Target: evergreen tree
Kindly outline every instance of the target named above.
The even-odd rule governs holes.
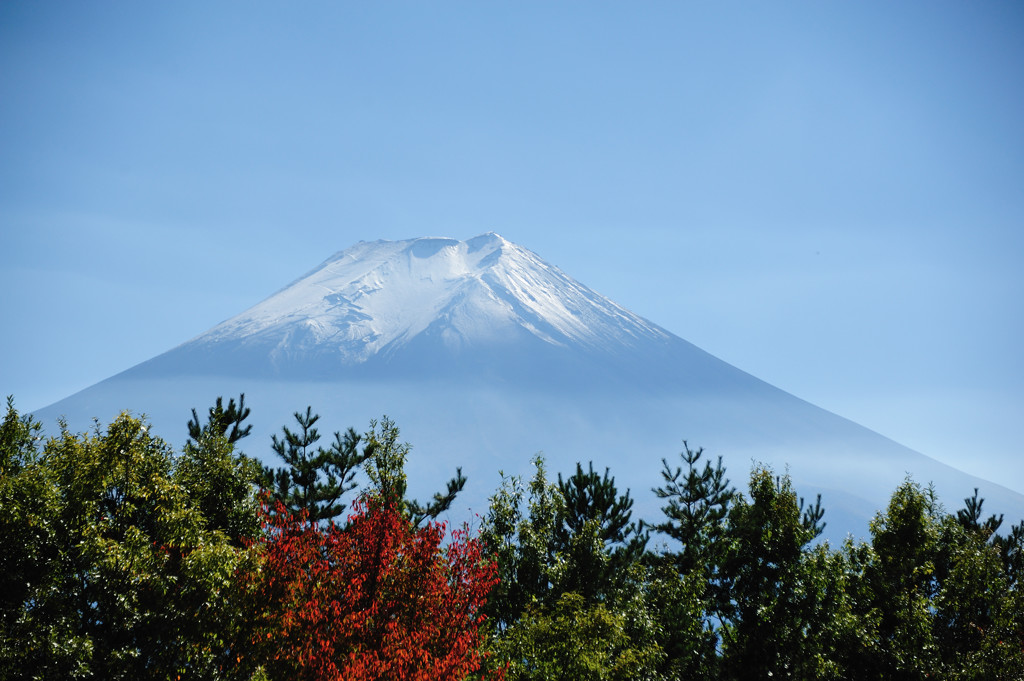
[[[999,535],[995,536],[995,543],[998,548],[1009,584],[1015,588],[1024,591],[1024,520],[1020,523],[1012,526],[1006,536]]]
[[[725,611],[726,625],[722,628],[724,665],[728,678],[783,677],[798,670],[798,678],[808,678],[808,669],[814,667],[815,635],[827,623],[816,603],[818,590],[805,566],[805,549],[821,530],[820,497],[815,506],[805,510],[803,500],[798,498],[787,476],[774,477],[768,469],[756,468],[751,475],[748,499],[741,495],[736,498],[728,517],[728,548],[723,567],[730,589],[730,602]]]
[[[992,515],[982,522],[984,499],[978,499],[978,488],[974,488],[973,496],[964,499],[964,507],[956,512],[956,520],[964,529],[980,536],[984,542],[994,536],[1003,521],[1003,513],[998,516]]]
[[[242,426],[243,421],[249,416],[251,410],[244,405],[244,393],[241,393],[237,406],[233,398],[229,399],[228,407],[224,407],[222,397],[218,396],[215,405],[208,410],[208,418],[206,424],[201,424],[195,408],[192,409],[192,418],[188,423],[189,438],[194,442],[198,442],[203,435],[224,436],[232,446],[239,440],[250,435],[252,424]]]
[[[730,487],[720,456],[714,466],[708,461],[704,461],[703,469],[699,465],[703,449],[692,450],[684,440],[684,450],[680,455],[686,468],[677,466],[673,471],[666,459],[662,459],[663,469],[661,473],[665,486],[653,489],[657,497],[668,502],[661,508],[667,520],[653,526],[656,531],[664,533],[679,543],[679,549],[670,554],[680,574],[688,574],[699,568],[706,570],[713,569],[719,562],[728,509],[736,491]]]
[[[876,635],[878,653],[871,658],[874,668],[861,671],[871,678],[892,679],[923,679],[939,671],[938,647],[933,634],[931,609],[937,590],[936,565],[939,549],[939,508],[933,492],[908,479],[894,492],[885,513],[879,512],[870,524],[871,546],[874,556],[865,573],[871,596],[870,609],[861,613],[868,617],[874,610],[879,613]]]
[[[328,449],[315,446],[321,437],[315,425],[320,417],[307,407],[306,413],[294,412],[298,428],[295,432],[284,426],[282,437],[272,436],[272,449],[286,465],[276,469],[265,466],[263,470],[264,485],[293,513],[305,512],[310,522],[331,521],[344,511],[346,505],[340,502],[342,495],[356,487],[354,480],[357,469],[372,453],[358,450],[360,436],[350,427],[343,438],[340,432],[334,432],[334,441]]]
[[[485,609],[491,627],[500,633],[519,620],[529,604],[545,602],[551,586],[554,558],[553,537],[555,524],[561,502],[561,497],[556,486],[549,482],[543,456],[539,454],[533,460],[535,471],[530,483],[527,497],[520,477],[501,474],[501,484],[490,500],[488,512],[482,523],[481,538],[487,551],[496,557],[499,571],[499,581]],[[522,510],[526,503],[526,516]]]
[[[628,490],[620,495],[607,467],[602,477],[597,474],[590,463],[587,472],[577,461],[575,473],[567,479],[558,476],[558,488],[562,498],[561,508],[554,527],[553,549],[565,558],[565,568],[558,585],[561,591],[575,591],[591,601],[607,599],[616,587],[620,585],[630,565],[638,561],[645,551],[648,536],[631,520],[633,501]]]
[[[221,396],[217,398],[215,406],[210,408],[207,422],[201,425],[194,407],[188,427],[190,436],[181,454],[174,462],[173,480],[185,490],[211,530],[220,530],[237,546],[241,546],[244,540],[254,538],[260,529],[257,512],[258,501],[257,493],[263,480],[262,466],[255,460],[236,451],[235,443],[250,433],[252,425],[243,425],[251,410],[244,406],[244,393],[237,404],[232,398],[225,409]]]
[[[659,599],[665,646],[669,654],[670,668],[686,678],[711,678],[716,675],[719,617],[730,600],[721,572],[726,548],[726,518],[736,494],[725,475],[721,456],[715,464],[701,460],[704,449],[692,449],[685,440],[680,455],[683,465],[673,468],[663,458],[661,475],[665,486],[652,489],[667,504],[661,508],[666,519],[652,527],[677,542],[664,555],[675,575],[671,580],[664,572],[662,579],[676,583],[675,589],[689,595],[695,602],[686,604],[685,611],[676,615],[677,606]]]

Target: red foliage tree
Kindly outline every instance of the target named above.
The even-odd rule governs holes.
[[[266,535],[262,541],[262,571],[247,584],[258,616],[253,654],[264,661],[270,678],[360,681],[395,679],[414,681],[462,680],[481,668],[481,609],[497,580],[495,563],[482,558],[480,543],[465,530],[454,531],[445,546],[445,524],[433,523],[417,529],[393,506],[374,499],[356,502],[345,526],[321,526],[290,514],[280,505],[266,515]]]

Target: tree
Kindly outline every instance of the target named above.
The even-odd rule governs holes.
[[[726,553],[726,519],[736,494],[728,479],[720,456],[714,466],[706,460],[701,467],[702,448],[691,449],[685,440],[680,455],[683,465],[673,468],[662,458],[664,487],[653,488],[655,495],[666,502],[662,509],[665,519],[652,527],[676,542],[664,555],[677,575],[671,578],[663,570],[661,579],[673,585],[674,589],[697,600],[694,604],[682,599],[686,606],[682,612],[672,614],[679,606],[665,604],[663,597],[654,601],[661,606],[664,641],[672,668],[687,678],[712,678],[717,667],[718,623],[729,602],[729,594],[721,572]],[[691,617],[696,617],[699,626],[695,627]]]
[[[563,556],[565,563],[558,582],[559,590],[578,592],[590,601],[602,600],[612,597],[612,591],[621,585],[630,565],[638,561],[645,551],[647,537],[631,519],[633,502],[628,490],[620,496],[608,468],[601,477],[593,469],[592,462],[585,473],[578,462],[575,473],[564,481],[559,473],[558,486],[562,499],[554,527],[553,550]]]
[[[264,484],[287,509],[294,513],[305,512],[311,522],[329,521],[341,514],[346,506],[339,501],[343,495],[357,486],[353,479],[358,468],[371,454],[357,450],[361,437],[350,427],[343,438],[340,432],[334,432],[334,441],[328,449],[314,447],[321,437],[315,425],[319,418],[308,406],[305,414],[296,411],[294,415],[299,429],[293,432],[285,425],[282,438],[272,436],[272,450],[286,463],[285,467],[274,469],[264,466]]]
[[[261,575],[243,584],[253,602],[265,605],[254,640],[257,659],[266,660],[266,670],[272,678],[368,680],[372,679],[445,680],[460,681],[480,669],[483,659],[481,641],[482,607],[496,580],[496,566],[482,557],[479,542],[462,529],[451,533],[445,545],[446,526],[434,522],[417,529],[393,503],[379,497],[365,497],[355,503],[346,524],[322,526],[309,520],[305,514],[293,515],[281,504],[264,518],[268,529],[258,546],[264,561]]]
[[[666,500],[666,505],[661,508],[667,520],[652,526],[657,531],[665,534],[679,543],[679,548],[669,554],[681,574],[689,574],[696,570],[711,571],[720,563],[726,516],[736,491],[729,486],[720,456],[714,466],[706,460],[702,469],[698,466],[704,449],[692,450],[684,440],[684,450],[680,455],[686,468],[676,467],[674,472],[666,460],[662,458],[663,468],[661,474],[666,486],[653,489],[658,498]],[[708,571],[707,577],[714,577]]]
[[[399,441],[400,429],[385,415],[380,422],[371,420],[370,429],[364,437],[366,444],[364,451],[364,468],[371,482],[370,493],[392,502],[418,526],[428,519],[433,520],[449,509],[457,495],[464,487],[467,481],[459,466],[456,471],[456,476],[448,481],[445,493],[435,493],[431,502],[425,505],[407,497],[407,480],[404,468],[411,448],[408,443]]]
[[[488,551],[497,556],[501,580],[488,610],[493,619],[492,646],[498,659],[508,662],[510,679],[643,678],[653,675],[665,657],[659,643],[652,609],[650,571],[640,563],[644,540],[630,520],[631,499],[627,493],[620,496],[608,471],[602,477],[577,465],[577,474],[556,484],[549,483],[542,455],[534,459],[536,471],[526,493],[519,478],[504,476],[485,519],[481,535]],[[663,597],[681,594],[666,588],[656,592]]]
[[[57,550],[61,529],[56,517],[59,511],[59,492],[50,470],[40,460],[41,424],[29,415],[18,415],[13,398],[8,396],[6,413],[0,428],[0,577],[0,679],[19,679],[49,668],[71,676],[88,656],[86,642],[69,630],[66,616],[52,608],[47,596],[49,587],[60,582]]]
[[[508,477],[502,473],[500,486],[490,500],[489,509],[481,527],[481,539],[488,554],[496,557],[499,573],[499,582],[487,606],[487,613],[491,627],[497,632],[503,631],[520,619],[528,605],[545,601],[551,588],[554,554],[553,538],[556,519],[560,511],[562,500],[557,487],[549,482],[543,456],[538,453],[533,460],[535,470],[525,499],[521,479],[517,476]],[[525,501],[527,515],[522,514]]]
[[[224,436],[232,446],[239,440],[250,435],[252,424],[243,427],[242,424],[249,415],[251,410],[244,405],[244,393],[241,393],[237,406],[233,398],[229,399],[228,407],[224,407],[222,397],[217,397],[215,405],[208,410],[208,419],[206,424],[201,424],[195,408],[192,409],[192,418],[188,423],[189,438],[197,443],[203,435]]]
[[[730,604],[724,612],[726,624],[723,628],[723,662],[727,676],[741,678],[750,674],[779,677],[798,670],[802,678],[815,664],[813,657],[814,643],[810,638],[824,623],[821,610],[817,608],[816,589],[804,567],[804,549],[822,531],[820,497],[814,506],[804,510],[803,499],[798,499],[788,476],[775,477],[769,469],[755,468],[751,475],[748,500],[743,494],[737,497],[728,515],[728,546],[723,568],[729,586]]]
[[[500,655],[509,661],[508,678],[517,681],[628,681],[652,677],[664,653],[656,644],[637,645],[628,632],[628,623],[624,614],[603,603],[590,603],[578,592],[564,592],[547,609],[531,604],[520,621],[513,626],[499,644]]]
[[[407,497],[405,466],[411,446],[399,440],[400,430],[386,415],[381,421],[371,420],[369,432],[361,436],[350,427],[344,437],[338,432],[334,433],[335,441],[329,449],[313,448],[321,437],[315,425],[319,418],[308,406],[305,414],[294,413],[299,427],[295,433],[284,426],[282,439],[272,436],[273,451],[286,463],[286,467],[275,469],[264,467],[264,483],[291,513],[306,512],[310,520],[316,522],[334,519],[344,511],[345,504],[340,501],[343,496],[357,487],[355,476],[361,465],[369,480],[368,493],[395,501],[397,507],[418,525],[427,519],[435,519],[449,508],[467,481],[458,467],[455,477],[448,482],[446,492],[435,494],[431,503],[423,505]]]
[[[16,678],[177,678],[183,675],[200,679],[247,677],[230,651],[238,629],[246,627],[232,583],[237,572],[247,569],[250,553],[232,544],[221,530],[211,530],[187,493],[173,478],[173,453],[163,441],[151,435],[146,424],[124,413],[104,430],[97,425],[94,434],[73,434],[63,427],[60,435],[47,441],[41,456],[22,468],[14,488],[35,489],[44,505],[26,514],[9,514],[34,533],[23,589],[5,607],[1,668]],[[6,532],[2,555],[14,549]]]
[[[260,531],[257,494],[263,481],[263,470],[259,462],[235,451],[235,443],[249,434],[252,425],[241,426],[249,414],[249,409],[244,406],[244,393],[237,404],[231,399],[227,408],[223,406],[222,398],[218,397],[215,406],[210,408],[208,421],[201,425],[193,408],[193,419],[188,423],[190,437],[173,466],[173,480],[185,491],[204,519],[208,530],[223,532],[235,546],[240,547],[244,538],[250,538]]]
[[[940,517],[935,562],[936,592],[932,603],[933,629],[940,657],[948,677],[954,679],[1024,679],[1024,613],[1021,596],[1013,587],[1001,556],[1000,537],[995,533],[1002,521],[1002,516],[991,516],[981,523],[983,501],[975,488],[973,496],[964,500],[965,506],[954,515]]]
[[[870,524],[873,559],[864,571],[872,599],[870,607],[879,613],[877,629],[877,653],[871,660],[874,667],[863,671],[873,678],[896,679],[922,679],[939,671],[938,648],[933,634],[931,609],[937,589],[935,569],[939,546],[939,508],[933,492],[908,479],[893,493],[885,513],[879,512]]]

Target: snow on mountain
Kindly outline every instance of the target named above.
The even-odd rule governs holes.
[[[125,407],[144,412],[167,438],[181,437],[192,406],[202,409],[218,395],[245,393],[256,426],[245,451],[266,456],[268,437],[308,404],[324,415],[325,429],[364,428],[371,418],[391,414],[420,453],[411,460],[411,480],[424,482],[431,492],[459,465],[471,476],[464,501],[481,513],[499,472],[529,475],[532,455],[543,449],[554,471],[570,471],[578,460],[608,467],[638,497],[638,513],[658,512],[650,488],[660,483],[661,458],[675,459],[684,439],[724,457],[734,483],[741,488],[752,464],[759,462],[790,473],[804,495],[822,494],[832,537],[865,532],[868,519],[908,474],[923,483],[934,482],[941,498],[953,507],[979,486],[990,510],[1024,519],[1024,496],[993,483],[976,479],[760,381],[597,294],[531,252],[491,233],[465,241],[441,238],[362,242],[337,254],[269,298],[190,341],[39,412],[44,421],[64,414],[74,428],[87,428],[93,416],[107,422]]]
[[[449,350],[456,351],[467,346],[496,343],[525,331],[540,341],[555,346],[576,345],[592,349],[633,344],[639,340],[666,341],[670,334],[588,289],[528,251],[490,232],[464,242],[443,238],[423,238],[397,242],[363,242],[338,253],[289,286],[245,312],[216,326],[192,343],[203,344],[243,339],[248,343],[272,346],[279,354],[306,351],[313,347],[330,348],[343,364],[359,364],[376,355],[394,353],[422,334],[435,333]]]

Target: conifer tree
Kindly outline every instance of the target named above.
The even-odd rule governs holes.
[[[592,461],[587,471],[577,462],[575,473],[567,479],[558,476],[558,487],[563,502],[555,524],[553,546],[555,553],[562,553],[567,560],[566,570],[561,579],[560,591],[575,591],[592,601],[606,598],[628,572],[629,565],[638,561],[646,549],[647,537],[636,523],[631,521],[633,501],[628,490],[620,495],[608,468],[601,477],[594,471]]]
[[[320,439],[319,431],[315,426],[320,417],[308,406],[305,414],[296,411],[294,415],[299,428],[295,431],[283,426],[283,436],[279,439],[277,435],[272,436],[272,449],[287,465],[276,469],[265,466],[263,470],[264,484],[292,513],[306,512],[310,522],[330,521],[342,513],[346,506],[340,500],[343,495],[357,486],[354,480],[357,469],[370,455],[366,450],[359,452],[360,436],[350,427],[343,437],[340,432],[334,432],[334,441],[328,449],[316,446]]]
[[[816,583],[807,569],[808,545],[822,531],[820,497],[815,505],[807,510],[794,490],[788,475],[773,476],[771,471],[760,467],[752,472],[749,487],[749,499],[739,494],[729,510],[727,538],[728,544],[723,567],[730,598],[724,606],[725,624],[721,629],[723,644],[723,665],[727,678],[774,677],[796,674],[796,678],[815,678],[809,670],[815,667],[819,645],[816,639],[824,629],[826,611],[820,605],[819,592],[829,587]]]
[[[252,425],[242,425],[251,411],[245,406],[243,393],[237,405],[232,397],[226,408],[221,397],[217,397],[215,406],[208,409],[208,422],[201,424],[196,410],[192,408],[192,419],[188,422],[189,438],[174,465],[173,479],[186,490],[194,505],[201,513],[210,530],[221,530],[237,546],[241,546],[244,539],[253,537],[259,530],[257,516],[258,492],[262,477],[262,466],[255,460],[236,450],[236,443],[250,434]]]
[[[983,512],[984,499],[979,499],[977,486],[972,496],[964,499],[964,508],[957,511],[956,516],[957,522],[966,530],[980,535],[984,541],[988,541],[1003,523],[1003,513],[998,516],[992,515],[982,523],[981,519]]]
[[[203,434],[217,435],[226,437],[229,443],[233,445],[239,440],[250,435],[252,424],[242,426],[242,422],[249,416],[251,410],[244,405],[244,393],[241,393],[237,406],[233,398],[229,398],[228,406],[224,408],[222,396],[217,396],[215,406],[208,409],[208,419],[206,424],[201,424],[195,408],[192,409],[192,418],[188,423],[189,438],[197,443]]]
[[[686,468],[678,466],[673,470],[666,459],[662,459],[663,469],[661,473],[665,486],[653,489],[657,497],[667,502],[662,508],[666,520],[653,526],[656,531],[666,534],[679,543],[680,548],[670,555],[680,573],[688,574],[699,568],[710,571],[718,564],[729,504],[735,496],[735,489],[730,487],[720,456],[714,466],[706,460],[702,469],[699,464],[704,451],[701,447],[693,451],[684,440],[684,451],[679,454]]]

